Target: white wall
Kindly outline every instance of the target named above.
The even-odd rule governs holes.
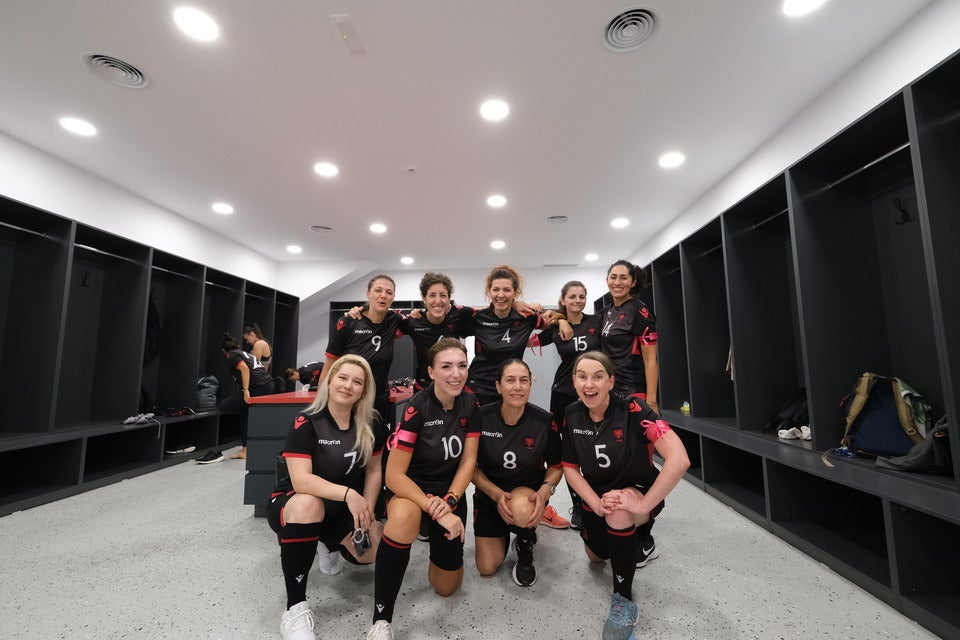
[[[720,182],[700,197],[663,230],[638,249],[631,259],[636,263],[647,264],[780,173],[945,59],[960,49],[960,1],[942,0],[931,4],[820,96],[817,100],[804,109]]]
[[[248,248],[227,239],[210,230],[141,198],[117,186],[0,132],[0,194],[50,212],[234,275],[271,287],[278,288],[276,262]]]

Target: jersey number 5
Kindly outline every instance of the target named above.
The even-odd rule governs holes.
[[[601,468],[609,468],[611,465],[611,461],[609,457],[601,451],[608,445],[604,444],[595,445],[595,455],[598,462],[598,466]]]

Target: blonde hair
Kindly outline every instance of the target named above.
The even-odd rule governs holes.
[[[315,400],[304,412],[310,416],[320,412],[326,407],[328,402],[330,381],[335,378],[340,368],[346,364],[351,364],[361,367],[364,372],[364,384],[362,393],[360,397],[351,409],[351,416],[356,426],[357,434],[355,446],[353,450],[359,452],[359,462],[361,466],[365,465],[372,454],[374,439],[373,422],[379,414],[374,408],[375,387],[372,371],[369,364],[362,356],[348,354],[340,357],[334,362],[324,380],[320,385]]]

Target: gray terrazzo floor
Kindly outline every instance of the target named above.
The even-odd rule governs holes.
[[[169,639],[210,640],[279,638],[279,622],[285,601],[277,542],[263,519],[253,517],[252,507],[243,505],[243,463],[230,460],[212,465],[182,464],[46,505],[0,518],[0,639]],[[637,573],[633,595],[642,604],[637,639],[667,639],[892,638],[903,640],[937,637],[693,486],[683,482],[672,495],[654,531],[662,556]],[[480,578],[473,564],[472,531],[466,540],[466,577],[461,591],[446,600],[433,595],[426,578],[426,544],[415,544],[394,620],[397,639],[597,638],[609,605],[610,568],[589,566],[576,533],[542,528],[535,556],[540,578],[531,589],[515,587],[509,575],[512,557],[493,578]],[[338,577],[310,573],[308,594],[320,639],[362,639],[372,616],[373,568],[348,566]],[[562,513],[570,503],[563,486],[555,501]]]

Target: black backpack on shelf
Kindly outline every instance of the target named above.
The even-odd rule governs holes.
[[[895,457],[876,457],[875,466],[879,468],[902,471],[923,472],[947,475],[952,475],[952,461],[948,436],[948,424],[947,417],[943,416],[921,442],[914,444],[906,455]]]
[[[858,379],[852,390],[841,402],[841,409],[846,425],[841,445],[854,453],[871,457],[882,456],[906,456],[914,445],[922,442],[930,429],[930,405],[924,398],[901,379],[865,372]]]
[[[789,400],[782,405],[763,427],[762,431],[766,433],[772,432],[776,433],[781,430],[808,425],[808,412],[806,392],[805,387],[800,387]]]

